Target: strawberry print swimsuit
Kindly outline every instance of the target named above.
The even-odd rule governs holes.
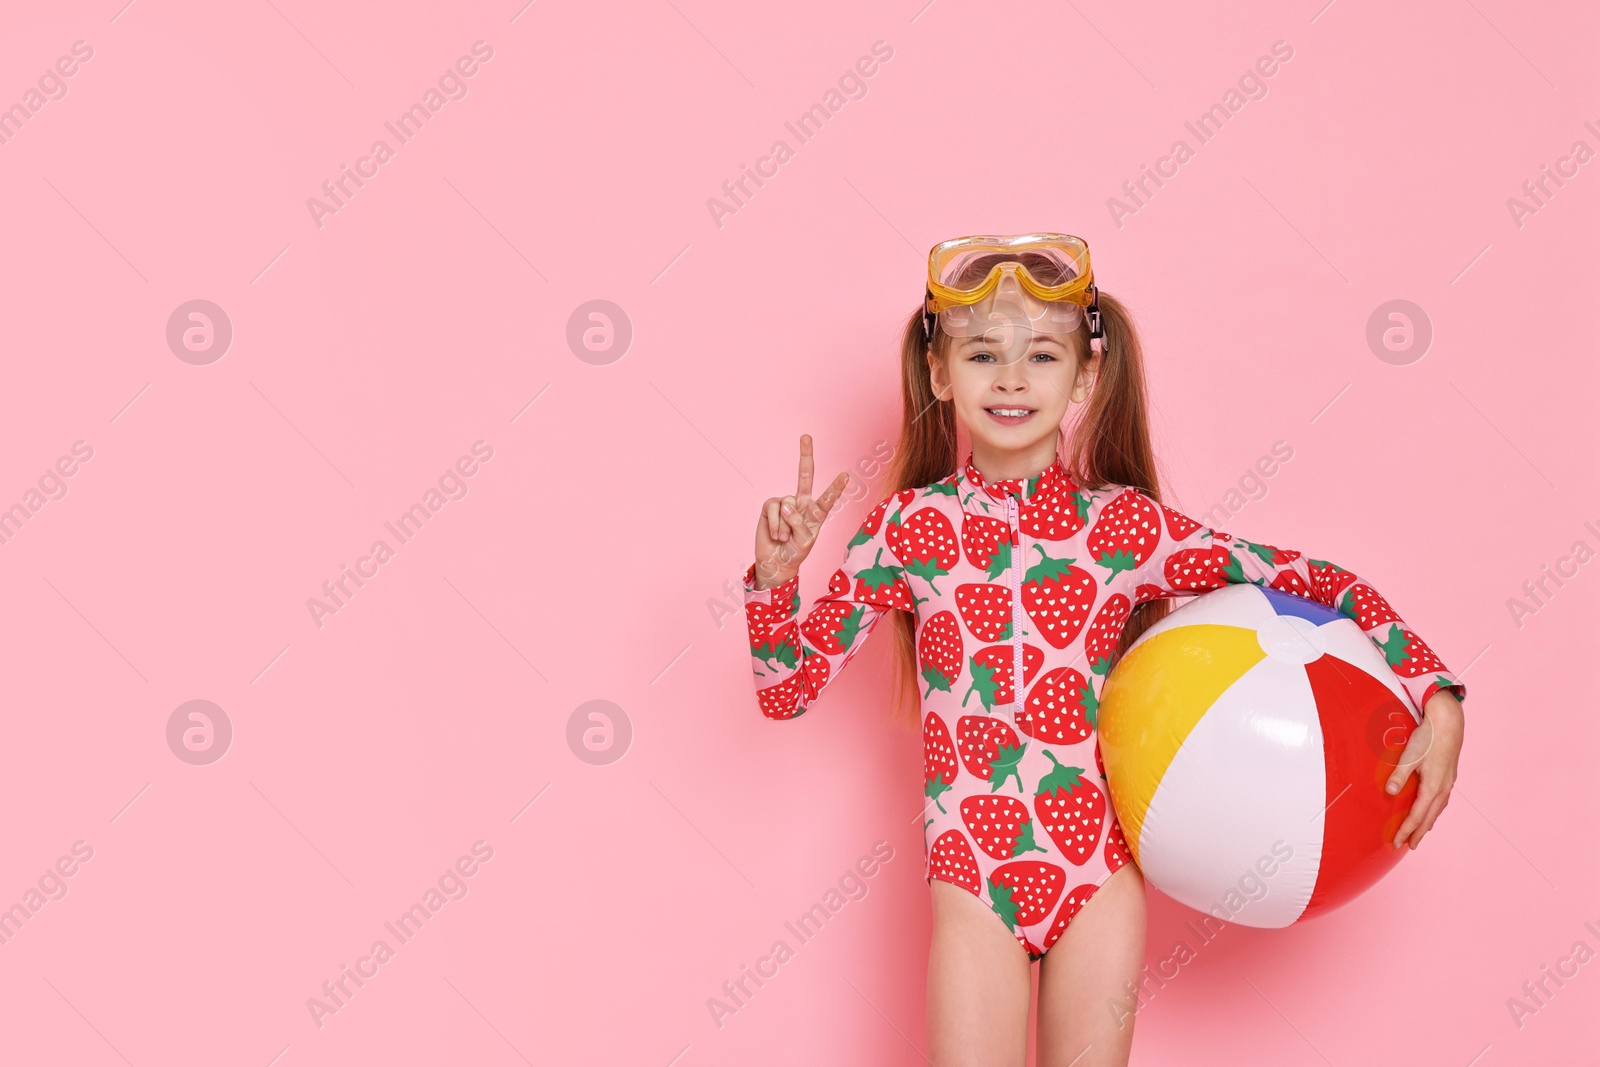
[[[745,610],[759,707],[769,719],[790,719],[807,711],[891,608],[914,615],[924,749],[926,878],[951,882],[984,899],[1034,961],[1042,957],[1100,885],[1131,858],[1109,797],[1096,731],[1097,701],[1125,623],[1136,604],[1250,582],[1315,600],[1354,619],[1380,649],[1418,709],[1441,687],[1465,698],[1465,688],[1368,582],[1332,563],[1216,531],[1156,501],[1140,489],[1114,484],[1088,491],[1075,483],[1059,459],[1035,477],[985,483],[969,454],[961,471],[923,488],[899,490],[876,505],[856,533],[824,593],[801,618],[797,576],[768,590],[756,590],[754,565],[745,573]]]

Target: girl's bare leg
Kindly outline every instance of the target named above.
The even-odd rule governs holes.
[[[969,891],[944,881],[932,880],[932,936],[928,974],[927,1027],[930,1056],[934,1067],[1023,1067],[1026,1059],[1027,1029],[1031,992],[1031,975],[1028,955],[995,912]]]
[[[1136,998],[1126,983],[1137,984],[1143,963],[1146,926],[1146,900],[1142,872],[1131,862],[1110,875],[1076,914],[1059,940],[1046,952],[1041,967],[1038,1018],[1039,1067],[1127,1067],[1133,1035]]]

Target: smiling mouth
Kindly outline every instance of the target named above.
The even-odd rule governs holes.
[[[987,413],[999,418],[1022,418],[1032,414],[1036,409],[1021,407],[989,407],[984,409]]]

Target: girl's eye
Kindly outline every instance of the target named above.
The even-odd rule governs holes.
[[[1048,361],[1055,361],[1056,357],[1051,353],[1047,351],[1042,350],[1034,353],[1030,358],[1041,359]],[[974,361],[993,361],[993,356],[987,352],[975,352],[969,358]]]

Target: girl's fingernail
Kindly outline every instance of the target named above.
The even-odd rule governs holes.
[[[792,509],[790,505],[786,504],[782,504],[781,509],[782,513],[787,514],[792,513]]]

